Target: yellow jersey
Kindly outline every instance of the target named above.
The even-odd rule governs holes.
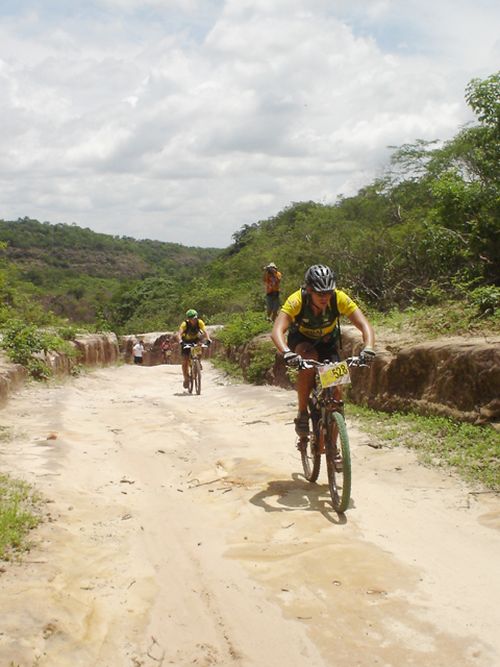
[[[181,323],[179,331],[180,331],[182,340],[186,342],[191,342],[199,339],[200,333],[206,333],[206,329],[205,324],[202,320],[198,318],[195,326],[191,326],[189,322],[186,320]]]
[[[296,330],[309,338],[317,340],[329,335],[336,329],[340,315],[350,316],[359,306],[343,291],[336,289],[329,304],[324,313],[316,314],[313,311],[305,290],[299,289],[288,297],[281,309],[284,312],[291,318]],[[305,303],[303,300],[305,294]]]

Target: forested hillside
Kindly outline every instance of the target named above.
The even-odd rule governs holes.
[[[186,247],[180,244],[112,236],[81,228],[74,224],[55,224],[24,218],[16,221],[0,220],[0,242],[4,244],[3,254],[10,292],[4,295],[4,302],[21,305],[23,293],[56,315],[68,318],[71,322],[93,324],[98,318],[102,324],[112,322],[112,304],[119,294],[132,290],[137,283],[151,278],[151,284],[168,285],[169,292],[177,293],[180,285],[220,253],[219,249]]]
[[[351,197],[340,196],[334,206],[312,202],[295,202],[269,219],[246,225],[233,235],[233,244],[223,251],[109,236],[71,225],[53,225],[26,218],[14,222],[0,221],[0,241],[4,242],[0,290],[2,298],[0,324],[4,329],[14,317],[37,326],[65,322],[127,333],[176,328],[186,308],[195,307],[209,323],[227,322],[252,311],[264,327],[262,276],[263,265],[273,260],[283,273],[282,295],[299,287],[308,264],[327,263],[338,273],[338,283],[374,315],[433,308],[436,313],[444,305],[455,304],[433,324],[438,334],[454,326],[450,312],[455,312],[462,328],[486,320],[495,328],[500,294],[500,72],[485,79],[471,81],[464,94],[478,121],[462,129],[449,142],[416,142],[396,148],[385,173]]]
[[[220,320],[227,312],[262,308],[262,266],[270,261],[275,262],[284,274],[282,290],[285,295],[300,285],[306,267],[313,263],[327,263],[337,272],[339,285],[345,288],[370,310],[390,312],[454,303],[463,326],[493,314],[500,301],[500,77],[498,73],[485,80],[473,80],[466,89],[466,98],[478,118],[478,123],[462,129],[448,142],[417,142],[394,149],[391,163],[384,175],[351,197],[339,197],[335,205],[327,206],[313,202],[296,203],[269,219],[245,226],[233,236],[234,243],[222,255],[206,266],[202,279],[190,293],[191,299],[205,315]],[[445,320],[438,325],[438,333],[446,333],[446,324]]]

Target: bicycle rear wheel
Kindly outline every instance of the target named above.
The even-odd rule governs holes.
[[[337,412],[329,414],[326,432],[325,453],[329,486],[333,507],[337,512],[342,513],[348,508],[350,500],[351,486],[351,464],[349,443],[346,425],[343,415]]]
[[[193,362],[193,376],[195,391],[198,396],[201,392],[201,365],[199,359],[195,359]]]
[[[321,460],[321,455],[319,449],[319,416],[310,403],[309,405],[310,419],[312,423],[312,432],[308,437],[300,438],[298,445],[301,457],[304,475],[306,479],[311,482],[315,482],[319,476]]]

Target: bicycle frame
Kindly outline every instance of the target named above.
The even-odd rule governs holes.
[[[316,376],[315,386],[309,400],[309,411],[312,424],[312,432],[307,436],[299,438],[298,447],[301,454],[304,475],[308,481],[315,482],[320,474],[321,456],[325,455],[330,493],[334,509],[341,514],[349,507],[351,487],[351,466],[349,442],[344,416],[344,402],[339,398],[338,385],[350,383],[348,366],[367,366],[357,357],[349,357],[343,362],[333,363],[306,359],[302,360],[300,368],[315,368]]]
[[[188,390],[191,394],[194,388],[198,396],[201,392],[201,358],[203,349],[208,346],[199,342],[194,342],[192,343],[185,343],[185,346],[190,348],[189,361],[189,379]]]

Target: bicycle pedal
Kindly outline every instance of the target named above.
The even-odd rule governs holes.
[[[299,451],[303,451],[306,449],[309,442],[309,438],[306,436],[304,437],[299,437],[297,440],[296,447]]]

